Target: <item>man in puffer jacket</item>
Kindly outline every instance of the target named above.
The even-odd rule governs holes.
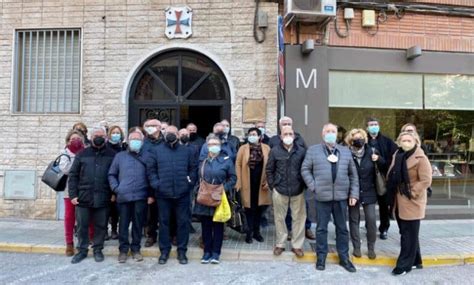
[[[336,245],[340,261],[340,265],[350,272],[355,272],[356,269],[349,259],[349,235],[346,223],[347,221],[348,201],[351,206],[355,205],[359,197],[359,182],[356,167],[349,149],[336,143],[337,137],[337,126],[329,123],[323,127],[322,135],[324,142],[310,147],[307,152],[301,170],[303,178],[309,190],[315,192],[316,196],[317,225],[316,234],[316,249],[317,257],[316,270],[325,270],[325,262],[328,251],[327,236],[327,229],[331,214],[333,217],[336,228]]]
[[[138,129],[129,134],[129,140],[128,149],[117,154],[112,163],[108,176],[111,189],[117,196],[117,204],[119,212],[120,221],[119,230],[119,249],[120,253],[118,259],[119,263],[125,263],[127,259],[129,249],[131,249],[132,257],[137,261],[142,261],[143,258],[140,252],[140,244],[142,236],[144,223],[146,218],[147,203],[147,199],[152,203],[154,199],[149,187],[146,171],[146,163],[143,156],[142,151],[144,136]],[[132,221],[132,241],[131,246],[129,240],[129,225]]]
[[[98,127],[93,129],[91,136],[91,146],[85,149],[77,155],[71,168],[68,179],[69,195],[72,204],[76,205],[76,219],[78,231],[78,248],[79,252],[73,257],[71,263],[78,263],[87,257],[89,242],[88,233],[89,221],[92,220],[94,224],[94,231],[93,246],[94,258],[97,263],[105,260],[102,251],[107,230],[108,210],[112,193],[108,181],[108,172],[113,159],[115,155],[115,151],[106,147],[106,130],[102,127]]]
[[[196,163],[192,153],[189,148],[179,143],[178,134],[178,129],[174,126],[168,126],[166,130],[165,143],[160,144],[151,156],[147,163],[147,173],[150,184],[154,191],[158,206],[160,228],[159,233],[159,245],[160,251],[159,264],[165,264],[168,260],[171,249],[170,230],[170,221],[171,213],[174,212],[177,222],[177,241],[178,259],[180,264],[187,264],[188,260],[186,256],[187,246],[189,238],[190,196],[190,191],[196,180]]]
[[[292,250],[296,256],[303,257],[303,247],[305,235],[305,230],[306,210],[304,192],[304,183],[300,171],[306,150],[294,142],[295,134],[291,127],[287,126],[281,128],[281,143],[273,148],[270,152],[266,168],[267,181],[270,189],[272,190],[272,196],[274,211],[274,217],[276,229],[276,244],[273,252],[276,256],[281,255],[285,248],[285,243],[288,236],[288,231],[285,222],[285,218],[290,207],[293,227],[291,240]]]

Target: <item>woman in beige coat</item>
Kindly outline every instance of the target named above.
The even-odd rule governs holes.
[[[417,138],[414,133],[406,132],[402,132],[397,139],[397,144],[401,147],[394,153],[391,167],[388,173],[387,186],[389,194],[392,198],[394,212],[399,226],[401,237],[401,249],[396,266],[391,273],[394,275],[403,275],[409,272],[414,268],[422,269],[422,260],[420,251],[419,238],[420,221],[425,217],[425,212],[427,201],[427,189],[430,187],[432,179],[432,172],[430,163],[423,151],[417,143]]]
[[[266,177],[265,170],[270,150],[268,145],[261,143],[262,134],[258,128],[251,128],[248,132],[248,143],[240,147],[236,159],[236,171],[237,177],[236,190],[240,191],[243,205],[245,209],[247,219],[249,227],[246,238],[246,243],[252,243],[252,237],[259,242],[265,241],[260,233],[260,223],[263,207],[271,204],[271,198]]]

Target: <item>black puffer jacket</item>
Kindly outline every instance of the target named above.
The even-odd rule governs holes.
[[[304,182],[300,171],[305,155],[306,150],[295,143],[290,152],[281,143],[270,151],[269,157],[266,168],[267,181],[271,190],[275,189],[281,194],[287,196],[296,196],[302,193],[304,189]]]
[[[365,145],[365,151],[363,156],[360,161],[360,163],[355,155],[352,155],[357,168],[359,179],[359,185],[360,189],[359,194],[359,202],[364,205],[367,204],[373,204],[377,202],[377,198],[375,182],[375,165],[371,158],[373,152],[371,148]],[[377,165],[379,169],[385,168],[385,161],[382,156],[379,156],[379,160],[377,161]]]
[[[75,159],[70,171],[68,181],[70,199],[78,198],[79,207],[94,208],[107,207],[110,201],[112,192],[109,185],[108,176],[109,169],[116,152],[106,146],[100,149],[93,147],[88,147],[78,154]]]

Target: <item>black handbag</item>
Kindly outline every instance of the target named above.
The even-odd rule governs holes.
[[[248,223],[246,217],[244,208],[242,207],[240,202],[238,198],[238,192],[237,194],[235,190],[232,190],[230,194],[229,200],[229,204],[231,209],[231,217],[227,224],[230,228],[240,233],[246,233],[248,230]]]
[[[59,192],[65,190],[67,179],[67,175],[62,172],[59,168],[59,163],[62,156],[66,156],[69,160],[70,161],[71,159],[69,155],[65,154],[60,154],[55,160],[50,163],[43,174],[42,178],[42,182],[43,182],[54,190]]]

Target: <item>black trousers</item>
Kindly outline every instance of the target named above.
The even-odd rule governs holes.
[[[76,217],[77,226],[78,248],[79,252],[87,254],[89,245],[89,224],[92,219],[94,228],[93,245],[92,247],[94,252],[103,250],[104,245],[104,241],[107,230],[108,215],[109,207],[93,208],[86,208],[77,206],[75,211]]]
[[[177,251],[180,253],[186,253],[189,239],[189,233],[190,229],[189,225],[190,209],[190,195],[187,194],[179,198],[157,198],[158,206],[160,227],[159,236],[159,247],[161,253],[169,253],[172,247],[170,237],[170,226],[172,214],[174,214],[176,218],[177,228]]]
[[[377,197],[379,208],[379,215],[380,219],[379,232],[381,233],[389,230],[390,225],[390,214],[389,205],[387,199],[387,195],[379,196],[378,194]]]
[[[223,242],[224,223],[213,222],[213,216],[200,216],[201,223],[202,227],[202,238],[204,245],[204,252],[207,253],[216,254],[220,255]]]
[[[147,200],[139,200],[137,201],[128,202],[122,203],[117,203],[119,210],[120,215],[119,238],[119,251],[122,253],[127,253],[131,248],[131,251],[136,253],[140,251],[141,246],[140,246],[142,235],[143,226],[145,222],[147,205]],[[129,239],[129,229],[130,221],[132,224],[132,240],[131,245]]]
[[[414,265],[422,265],[422,260],[419,241],[420,220],[404,220],[399,217],[397,212],[397,222],[400,230],[401,240],[401,248],[399,256],[397,260],[396,267],[406,271],[410,271]]]
[[[247,234],[255,234],[260,233],[260,228],[263,206],[259,206],[259,195],[261,183],[261,180],[263,172],[263,162],[255,164],[255,167],[250,169],[250,208],[245,208],[245,212],[247,220],[249,227]]]
[[[111,226],[111,230],[114,232],[117,232],[118,225],[119,219],[119,214],[118,205],[116,202],[112,202],[110,203],[109,216],[110,216],[109,221]]]
[[[157,239],[158,221],[158,210],[157,203],[156,201],[151,204],[148,205],[147,221],[146,224],[147,230],[146,234],[148,238],[152,238],[155,240]]]

